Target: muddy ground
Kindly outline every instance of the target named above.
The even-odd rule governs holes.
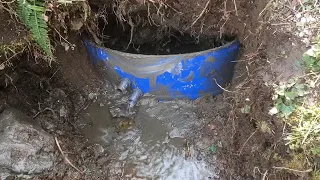
[[[68,41],[76,47],[65,52],[65,48],[57,43],[55,54],[57,61],[52,63],[51,68],[45,60],[35,59],[34,54],[22,54],[12,59],[13,65],[0,71],[0,79],[8,83],[0,83],[0,112],[9,107],[14,107],[20,109],[40,124],[43,129],[49,132],[59,140],[61,147],[66,153],[68,158],[80,171],[73,168],[60,157],[52,171],[29,177],[35,179],[151,179],[150,173],[143,177],[135,174],[132,164],[127,167],[128,172],[123,172],[124,167],[114,159],[115,150],[127,132],[133,131],[144,132],[141,127],[151,127],[143,123],[149,122],[135,119],[142,112],[155,113],[153,108],[161,107],[171,112],[167,107],[180,107],[180,113],[185,110],[191,113],[185,117],[200,123],[189,123],[187,135],[181,135],[181,139],[177,143],[179,147],[177,153],[183,154],[190,147],[197,152],[203,152],[203,158],[209,165],[213,165],[214,176],[206,176],[215,179],[262,179],[266,173],[269,179],[297,178],[299,177],[282,171],[275,171],[272,167],[283,163],[278,159],[274,158],[276,154],[282,157],[287,156],[282,139],[283,125],[278,119],[267,114],[272,105],[271,97],[272,91],[270,84],[279,81],[285,81],[294,74],[300,74],[303,70],[297,64],[304,49],[298,39],[282,31],[266,22],[263,11],[267,2],[257,1],[236,1],[236,5],[231,1],[216,1],[209,3],[207,12],[193,25],[196,16],[202,12],[208,1],[202,0],[197,2],[189,1],[176,1],[172,3],[168,2],[173,9],[185,14],[170,17],[162,25],[180,30],[186,30],[196,36],[201,34],[207,36],[224,34],[237,35],[242,45],[241,51],[233,80],[224,93],[216,97],[204,97],[193,102],[185,101],[175,101],[164,105],[150,97],[143,99],[133,118],[117,119],[110,117],[110,122],[102,125],[114,128],[113,139],[106,144],[93,140],[87,132],[95,129],[83,130],[85,114],[95,111],[113,110],[117,104],[123,101],[123,96],[115,93],[113,85],[107,82],[96,68],[91,63],[81,41],[81,34],[73,33],[69,34]],[[7,38],[15,35],[7,26],[0,26],[3,38],[0,43],[4,43]],[[212,153],[208,149],[212,145],[216,145],[216,152]],[[169,121],[170,117],[164,117],[163,123],[169,124],[174,122]],[[250,111],[245,113],[242,110],[246,105],[250,105]],[[1,16],[10,20],[9,15],[2,10]],[[158,16],[153,16],[154,23],[161,23]],[[133,144],[125,144],[125,146],[142,148]],[[111,115],[107,113],[99,115],[105,117]],[[13,174],[9,179],[19,177]],[[93,9],[97,8],[93,1]],[[100,119],[97,113],[95,119]],[[159,132],[160,136],[166,132]],[[161,120],[154,118],[156,122]]]

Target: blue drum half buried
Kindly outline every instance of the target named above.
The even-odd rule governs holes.
[[[233,75],[234,67],[239,50],[240,45],[237,39],[222,46],[215,48],[199,52],[173,55],[146,55],[126,53],[98,46],[92,42],[86,41],[84,43],[90,56],[95,64],[98,62],[106,66],[107,76],[110,81],[119,83],[122,79],[122,88],[126,88],[126,86],[133,88],[136,95],[148,93],[155,95],[158,99],[163,100],[182,98],[193,99],[209,94],[216,95],[222,92],[222,87],[229,83]]]

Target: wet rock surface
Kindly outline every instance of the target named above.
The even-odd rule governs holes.
[[[33,123],[31,118],[27,116],[23,113],[18,110],[14,109],[5,109],[0,115],[0,169],[17,173],[31,174],[40,173],[52,169],[55,161],[54,150],[54,138],[34,123]]]

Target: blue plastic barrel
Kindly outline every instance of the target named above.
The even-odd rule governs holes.
[[[239,52],[240,43],[237,39],[220,47],[198,52],[172,55],[147,55],[126,53],[99,46],[92,42],[86,40],[84,43],[90,56],[95,64],[101,62],[106,68],[107,78],[112,82],[119,82],[123,79],[130,80],[131,84],[131,88],[141,90],[143,94],[149,93],[155,95],[158,99],[163,100],[182,98],[195,99],[208,94],[216,95],[224,91],[221,88],[231,81],[233,75],[235,63]]]

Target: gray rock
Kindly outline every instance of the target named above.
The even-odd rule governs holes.
[[[52,169],[55,161],[54,150],[55,141],[53,137],[31,121],[33,120],[21,112],[15,109],[5,109],[0,116],[0,168],[4,168],[16,173],[27,173],[29,174],[38,173]]]
[[[11,175],[10,172],[9,172],[5,169],[1,169],[0,167],[0,178],[1,180],[5,180]]]

